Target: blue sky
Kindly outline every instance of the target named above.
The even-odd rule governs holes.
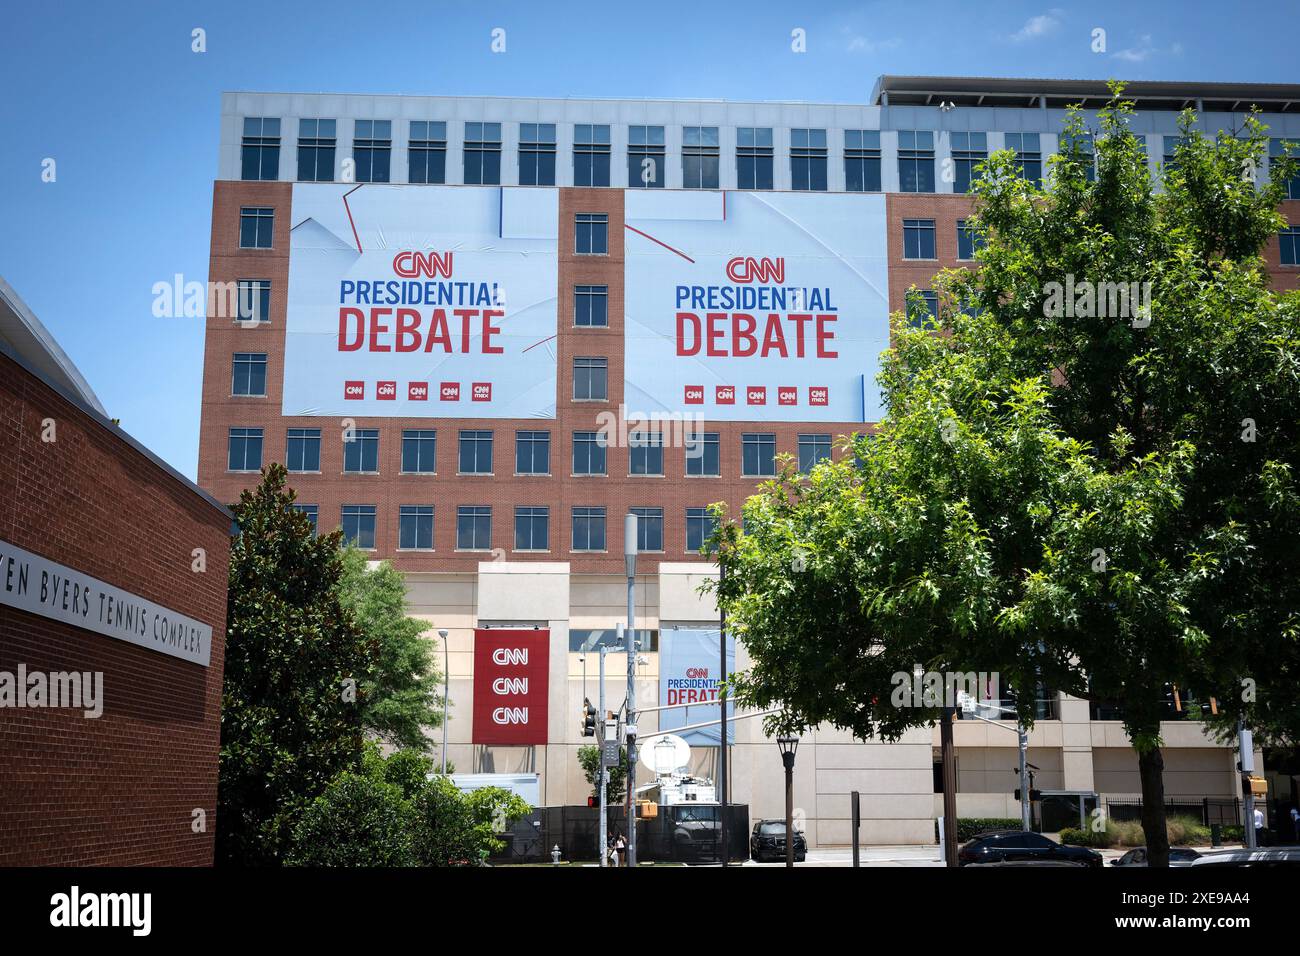
[[[881,73],[1283,82],[1297,80],[1289,15],[1273,5],[1274,30],[1222,2],[952,3],[710,3],[523,2],[220,2],[53,2],[10,4],[0,36],[0,119],[5,145],[0,154],[0,271],[50,329],[122,426],[186,475],[195,476],[203,344],[202,319],[152,317],[152,286],[181,272],[187,280],[206,280],[213,178],[216,171],[220,92],[230,90],[756,99],[863,102]],[[206,30],[207,53],[191,52],[191,30]],[[791,52],[791,30],[806,30],[807,53]],[[506,30],[506,53],[491,52],[491,31]],[[1092,53],[1092,30],[1106,30],[1107,52]],[[56,160],[57,181],[41,182],[42,161]]]

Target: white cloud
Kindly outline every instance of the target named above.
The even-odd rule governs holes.
[[[1046,13],[1035,16],[1029,19],[1020,30],[1013,34],[1008,39],[1014,43],[1020,43],[1027,42],[1048,36],[1058,31],[1062,25],[1061,18],[1063,11],[1057,8],[1053,8]]]
[[[902,39],[895,37],[879,40],[874,40],[862,34],[854,34],[846,27],[841,31],[847,38],[846,50],[851,53],[876,53],[899,48],[902,44]]]
[[[1148,33],[1140,36],[1136,45],[1115,51],[1111,56],[1116,59],[1130,63],[1142,63],[1154,56],[1164,55],[1181,56],[1183,52],[1182,43],[1175,42],[1167,49],[1162,49],[1154,45],[1152,36]]]

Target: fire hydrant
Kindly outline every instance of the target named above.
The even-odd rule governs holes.
[[[561,851],[557,843],[551,851],[551,860],[553,865],[559,865],[561,861]]]

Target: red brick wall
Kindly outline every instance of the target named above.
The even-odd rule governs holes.
[[[81,710],[0,709],[0,865],[210,865],[213,859],[221,686],[223,668],[229,519],[164,470],[7,358],[0,357],[0,538],[213,626],[210,666],[206,668],[132,644],[0,605],[0,671],[75,671],[103,672],[103,715],[88,720]],[[193,548],[206,549],[206,573],[191,569]],[[47,417],[55,422],[55,442],[42,442],[42,423]],[[206,810],[206,832],[194,833],[192,811]]]

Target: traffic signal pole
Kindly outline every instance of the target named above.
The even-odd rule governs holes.
[[[637,725],[635,685],[636,646],[634,616],[636,559],[638,547],[638,519],[636,514],[628,514],[625,520],[625,535],[624,550],[627,581],[627,623],[626,642],[627,664],[627,745],[628,767],[627,781],[628,797],[628,816],[627,863],[629,867],[636,867],[636,765],[637,761],[636,744]]]
[[[600,717],[598,725],[600,729],[600,747],[598,785],[599,799],[599,835],[598,850],[601,868],[607,867],[608,859],[607,799],[608,772],[604,757],[604,746],[608,735],[607,724],[606,695],[605,679],[606,673],[606,645],[602,644],[599,648],[599,679],[600,683],[598,696]]]

